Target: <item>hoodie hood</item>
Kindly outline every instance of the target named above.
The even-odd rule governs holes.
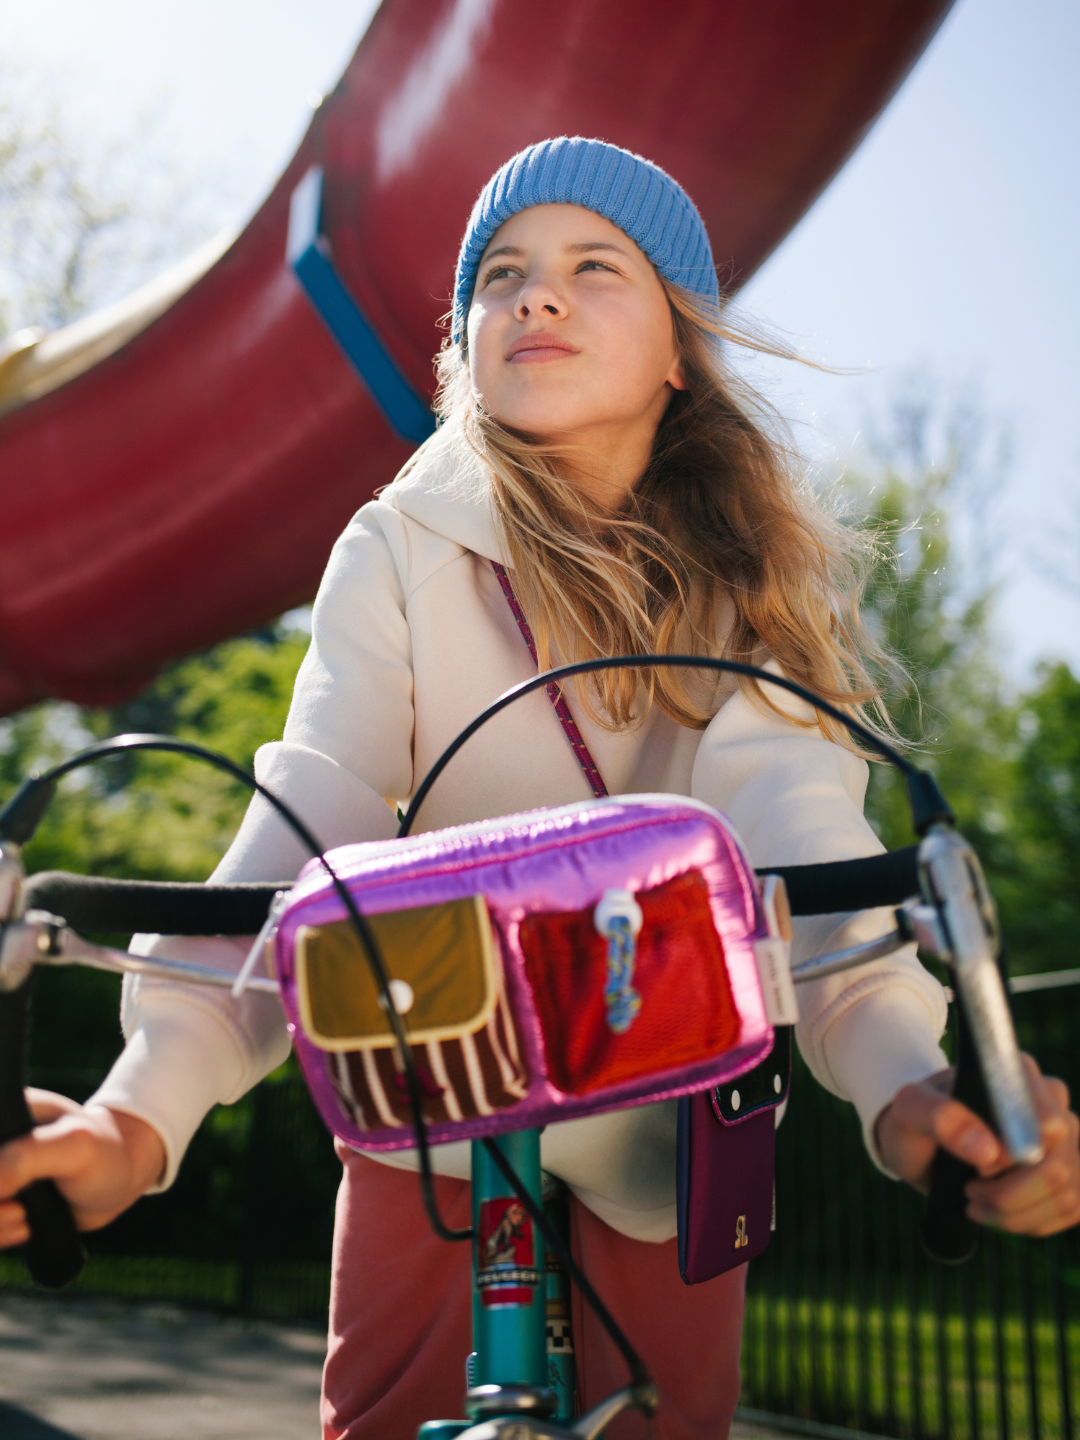
[[[449,420],[421,445],[381,496],[406,516],[484,558],[506,565],[505,550],[498,533],[491,500],[491,474],[464,438],[459,424]]]

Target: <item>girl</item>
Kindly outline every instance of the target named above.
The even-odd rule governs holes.
[[[475,205],[458,261],[451,341],[439,357],[441,426],[377,500],[363,507],[335,546],[314,610],[313,633],[282,740],[258,752],[258,777],[294,805],[327,846],[394,835],[394,811],[461,727],[503,690],[551,663],[611,653],[688,650],[762,661],[852,709],[876,703],[869,665],[881,659],[860,622],[848,542],[811,504],[784,454],[755,419],[717,344],[725,332],[710,245],[696,208],[677,183],[651,163],[600,141],[562,138],[528,148],[499,170]],[[757,865],[839,860],[881,849],[861,813],[867,770],[843,731],[787,697],[690,671],[608,672],[567,692],[572,719],[610,793],[665,791],[704,799],[731,817]],[[1012,1175],[993,1133],[947,1096],[943,991],[908,951],[802,988],[799,1047],[820,1082],[857,1106],[874,1163],[920,1186],[939,1143],[978,1166],[970,1213],[1014,1230],[1045,1234],[1080,1219],[1076,1126],[1060,1083],[1035,1079],[1049,1153],[1039,1168]],[[56,1176],[85,1229],[105,1223],[140,1194],[170,1185],[189,1139],[212,1104],[233,1102],[287,1054],[281,1007],[265,996],[229,997],[162,981],[128,980],[122,1010],[127,1049],[87,1107],[39,1096],[40,1129],[0,1153],[0,1198],[40,1174]],[[656,1431],[670,1440],[725,1436],[736,1402],[745,1267],[692,1290],[681,1286],[675,1257],[674,1106],[665,1103],[547,1128],[542,1163],[571,1187],[575,1244],[591,1277],[654,1370],[664,1399]],[[323,1413],[326,1440],[407,1439],[425,1417],[459,1414],[469,1331],[469,1251],[431,1236],[407,1154],[374,1158],[343,1150]],[[546,695],[537,693],[486,727],[452,764],[424,807],[420,829],[589,798],[590,780]],[[264,803],[254,800],[215,880],[281,880],[307,858]],[[893,925],[889,911],[799,921],[796,959],[870,938]],[[589,1315],[574,1316],[584,1404],[623,1384],[621,1363]],[[450,1226],[468,1223],[468,1146],[436,1151],[440,1206]],[[244,944],[142,937],[146,950],[237,968]],[[0,1242],[26,1238],[21,1206],[0,1204]],[[643,1435],[641,1417],[623,1417],[611,1436]]]

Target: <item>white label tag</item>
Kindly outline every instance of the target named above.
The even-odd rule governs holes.
[[[778,937],[769,937],[753,942],[758,971],[764,999],[767,1018],[771,1025],[792,1025],[798,1022],[799,1010],[790,968],[790,943]]]

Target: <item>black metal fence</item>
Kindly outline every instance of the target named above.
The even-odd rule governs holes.
[[[751,1265],[743,1355],[744,1403],[758,1410],[913,1440],[1073,1440],[1080,1411],[1080,1231],[1047,1241],[1020,1241],[985,1231],[975,1261],[953,1270],[925,1260],[916,1235],[922,1199],[871,1169],[853,1111],[814,1085],[799,1061],[788,1115],[779,1133],[777,1178],[778,1230],[768,1251]],[[298,1075],[286,1067],[237,1105],[213,1112],[192,1144],[176,1185],[164,1196],[146,1198],[112,1226],[90,1238],[91,1259],[77,1287],[83,1291],[196,1304],[251,1314],[325,1320],[333,1208],[340,1167]],[[1080,984],[1015,996],[1021,1042],[1075,1090],[1080,1089]],[[34,1080],[78,1097],[93,1089],[95,1076],[40,1074]],[[0,1285],[25,1285],[20,1261],[0,1256]]]
[[[106,1229],[86,1236],[89,1262],[72,1291],[139,1299],[164,1300],[259,1316],[326,1322],[334,1203],[341,1172],[331,1140],[315,1110],[302,1080],[291,1062],[235,1105],[213,1110],[191,1143],[174,1186],[163,1195],[145,1197]],[[80,1072],[36,1072],[32,1083],[83,1099],[92,1092],[100,1077]],[[28,1283],[20,1260],[0,1254],[0,1288],[21,1288]]]
[[[800,1061],[789,1113],[779,1133],[777,1180],[778,1230],[768,1251],[751,1266],[743,1354],[744,1402],[754,1408],[884,1435],[934,1440],[1072,1440],[1080,1413],[1080,1230],[1048,1240],[1020,1240],[984,1230],[975,1260],[961,1267],[941,1267],[923,1256],[916,1233],[924,1202],[915,1193],[871,1170],[854,1113],[811,1083]],[[1022,1043],[1075,1091],[1080,1083],[1080,985],[1016,994],[1014,1004]]]

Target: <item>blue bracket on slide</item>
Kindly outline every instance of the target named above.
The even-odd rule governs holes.
[[[343,283],[330,258],[329,242],[319,231],[323,177],[322,166],[312,166],[297,185],[291,197],[286,258],[312,304],[395,433],[404,440],[418,445],[436,429],[436,420],[429,407],[410,384]]]

